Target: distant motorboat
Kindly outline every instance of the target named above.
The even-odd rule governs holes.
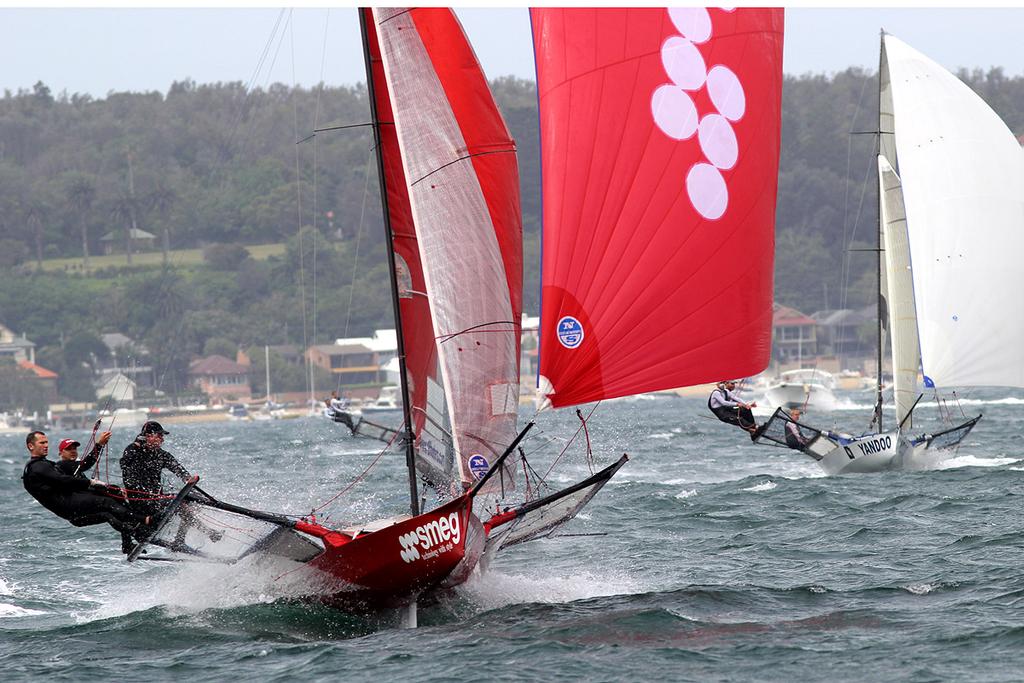
[[[817,369],[797,369],[781,373],[777,379],[769,385],[765,393],[765,401],[773,408],[795,408],[828,411],[834,409],[836,402],[834,391],[836,384],[833,374]]]
[[[397,412],[402,410],[401,402],[398,399],[398,386],[386,386],[382,388],[377,399],[368,403],[364,403],[361,407],[361,413],[366,414],[392,412]]]

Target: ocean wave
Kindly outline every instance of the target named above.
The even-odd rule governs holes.
[[[0,618],[9,618],[38,615],[47,613],[45,611],[29,609],[6,603],[0,603]]]
[[[773,481],[768,481],[741,490],[745,491],[754,492],[759,492],[772,490],[776,488],[777,484]]]
[[[675,497],[677,499],[684,499],[692,497],[697,495],[697,489],[689,489],[688,490],[684,490],[676,494]]]
[[[971,455],[960,455],[941,460],[936,463],[935,468],[940,470],[961,468],[966,467],[998,467],[1014,463],[1020,462],[1020,458],[1004,457],[979,457]]]

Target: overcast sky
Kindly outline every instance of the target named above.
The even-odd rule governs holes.
[[[329,9],[24,9],[0,8],[0,88],[14,90],[42,81],[56,93],[64,90],[101,97],[111,91],[167,90],[172,81],[190,78],[198,82],[235,81],[264,85],[271,82],[315,84],[322,78],[329,84],[351,84],[364,80],[361,48],[354,8]],[[1024,9],[822,9],[800,8],[786,10],[785,65],[786,73],[835,72],[856,64],[874,70],[878,64],[878,30],[883,28],[950,69],[1003,67],[1008,76],[1024,75]],[[488,76],[512,75],[534,79],[528,10],[522,9],[459,9],[459,14]]]

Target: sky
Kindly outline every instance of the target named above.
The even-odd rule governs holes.
[[[0,7],[0,89],[15,91],[42,80],[53,92],[86,93],[99,98],[112,91],[167,91],[172,82],[189,78],[197,82],[240,81],[260,87],[276,81],[311,86],[322,80],[330,85],[352,84],[365,80],[356,13],[354,8],[156,9],[109,8],[103,9],[21,9]],[[877,69],[879,30],[883,28],[949,69],[1002,67],[1008,76],[1024,75],[1024,45],[1020,38],[1024,9],[879,8],[823,9],[803,8],[787,9],[784,60],[786,74],[833,73],[854,66]],[[532,80],[534,73],[528,11],[524,8],[498,9],[457,9],[488,77],[511,75]]]

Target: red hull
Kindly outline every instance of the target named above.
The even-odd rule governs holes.
[[[349,609],[367,609],[402,606],[415,600],[421,594],[441,585],[454,573],[464,580],[473,568],[459,564],[474,564],[484,541],[479,524],[472,521],[470,496],[464,496],[437,509],[371,532],[353,535],[300,521],[296,526],[296,530],[321,539],[325,551],[306,563],[323,583],[316,591],[325,603]]]

